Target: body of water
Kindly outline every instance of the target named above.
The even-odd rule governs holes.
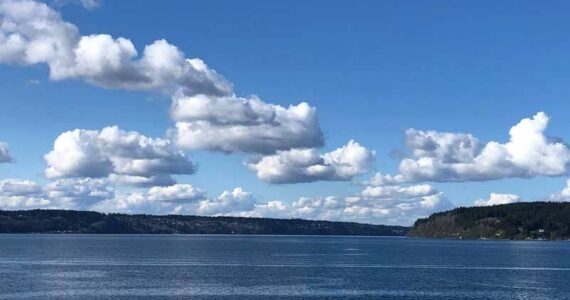
[[[0,299],[58,298],[105,299],[149,297],[154,298],[169,297],[263,299],[271,298],[456,299],[570,299],[570,242],[511,241],[467,241],[419,239],[395,237],[292,236],[146,235],[0,235]]]

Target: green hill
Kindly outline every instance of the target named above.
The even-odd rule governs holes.
[[[280,219],[258,218],[228,217],[213,217],[170,215],[165,216],[147,215],[105,214],[87,211],[55,210],[30,210],[26,211],[0,211],[0,233],[89,233],[112,234],[223,234],[280,234],[303,235],[359,235],[382,236],[404,236],[410,227],[377,225],[343,222],[316,221],[297,219]]]
[[[570,239],[570,203],[544,202],[528,202],[482,207],[459,208],[444,212],[434,214],[427,218],[417,220],[408,235],[414,237],[469,239],[509,239],[513,240],[528,239],[546,239],[551,240]]]

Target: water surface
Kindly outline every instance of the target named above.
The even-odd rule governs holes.
[[[0,235],[0,299],[59,298],[95,299],[184,297],[201,298],[288,298],[477,299],[570,299],[570,242],[515,241],[467,241],[419,239],[392,237],[298,236],[172,235]]]

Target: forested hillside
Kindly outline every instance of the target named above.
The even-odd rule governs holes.
[[[570,239],[570,203],[540,202],[526,202],[492,206],[480,207],[459,208],[445,212],[434,214],[427,218],[417,220],[408,235],[416,237],[474,239],[549,239],[553,240],[564,239]]]

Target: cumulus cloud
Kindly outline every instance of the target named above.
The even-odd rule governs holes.
[[[406,180],[403,175],[399,174],[395,175],[383,174],[380,172],[376,172],[369,180],[361,182],[362,185],[371,186],[379,186],[396,185],[401,184],[406,182]]]
[[[189,184],[178,184],[171,186],[157,187],[153,187],[148,190],[147,198],[151,201],[164,201],[177,203],[184,202],[192,202],[200,200],[206,198],[206,193],[201,189],[195,187]]]
[[[290,183],[309,182],[325,180],[332,181],[344,181],[349,180],[368,171],[371,167],[374,159],[374,152],[369,150],[358,143],[351,140],[346,145],[331,152],[320,154],[318,150],[313,148],[303,149],[294,149],[283,151],[279,151],[273,155],[264,156],[246,164],[250,169],[256,172],[258,178],[269,183]]]
[[[380,224],[390,224],[411,225],[417,218],[427,216],[432,213],[446,210],[454,207],[443,194],[427,184],[418,186],[398,187],[373,187],[367,188],[357,195],[345,197],[332,196],[322,197],[303,197],[289,204],[281,201],[271,201],[267,203],[256,204],[254,209],[248,212],[240,212],[236,215],[246,216],[288,218],[296,218],[343,221],[362,222]]]
[[[266,103],[255,97],[247,99],[233,96],[229,97],[215,97],[199,95],[190,97],[184,96],[174,97],[171,112],[172,117],[177,123],[172,133],[178,145],[187,149],[203,149],[230,153],[235,152],[258,153],[272,153],[278,150],[305,147],[319,147],[323,145],[323,135],[319,127],[316,109],[303,102],[294,106],[285,107]]]
[[[223,215],[227,214],[236,215],[252,210],[255,206],[256,200],[250,192],[245,192],[242,188],[238,187],[231,191],[224,191],[217,199],[206,199],[200,202],[196,213],[203,215]]]
[[[35,182],[28,180],[12,179],[0,180],[0,208],[5,209],[21,209],[44,208],[75,209],[89,208],[92,204],[106,199],[114,197],[114,190],[109,186],[105,180],[99,179],[64,179],[52,182],[44,186],[39,185]]]
[[[73,178],[67,178],[65,179],[57,180],[46,185],[44,189],[44,193],[47,198],[59,203],[61,205],[63,204],[68,207],[83,208],[87,208],[96,203],[104,200],[112,198],[116,195],[113,187],[108,180],[104,179],[81,178],[77,179]]]
[[[495,205],[508,204],[518,202],[521,200],[520,196],[512,194],[507,194],[491,193],[488,199],[479,199],[474,202],[475,206],[491,206]]]
[[[245,191],[241,188],[237,188],[231,191],[225,191],[218,197],[214,199],[208,198],[206,192],[189,184],[174,184],[176,185],[165,187],[153,187],[145,191],[134,192],[117,194],[115,198],[103,201],[96,204],[92,208],[99,211],[109,212],[144,213],[171,214],[178,214],[182,213],[196,215],[222,215],[228,213],[234,213],[244,210],[251,210],[255,201],[251,193]]]
[[[43,3],[27,0],[3,0],[0,5],[0,63],[25,64],[48,64],[51,80],[79,79],[100,87],[133,90],[162,90],[173,94],[172,117],[177,122],[171,133],[179,146],[189,149],[200,149],[225,152],[269,153],[294,148],[319,147],[323,145],[323,139],[314,108],[303,102],[297,105],[286,107],[266,103],[255,97],[247,99],[238,97],[234,94],[232,85],[198,58],[189,59],[175,46],[164,40],[158,40],[144,47],[140,56],[130,39],[120,37],[116,38],[106,34],[81,35],[76,26],[63,20],[59,14]],[[98,1],[81,1],[88,6],[94,6]]]
[[[561,191],[553,194],[548,198],[545,200],[556,201],[570,201],[570,178],[566,183],[566,187]]]
[[[302,197],[292,202],[277,200],[261,202],[256,199],[253,194],[239,187],[232,190],[225,191],[219,196],[214,198],[208,197],[204,191],[187,184],[177,184],[169,187],[156,187],[143,191],[119,193],[115,197],[99,202],[90,208],[98,211],[111,212],[200,215],[284,218],[295,218],[360,222],[380,224],[390,224],[411,225],[418,217],[426,217],[432,213],[451,209],[453,206],[444,194],[431,186],[426,184],[399,186],[370,186],[363,189],[360,193],[350,196]]]
[[[318,197],[302,197],[292,202],[276,201],[260,202],[250,193],[241,188],[225,191],[215,198],[208,197],[205,191],[190,184],[178,184],[171,186],[156,187],[140,190],[117,192],[108,179],[80,178],[82,179],[61,179],[42,186],[32,181],[12,179],[0,180],[0,209],[22,209],[41,208],[86,209],[107,212],[198,215],[285,218],[295,218],[362,222],[381,224],[412,224],[415,219],[451,208],[451,204],[443,194],[429,185],[396,186],[384,187],[368,187],[356,195],[345,197],[336,196]]]
[[[166,139],[154,138],[149,138],[137,132],[130,132],[124,131],[115,126],[105,128],[99,131],[78,129],[62,133],[55,141],[53,150],[44,156],[49,167],[44,172],[48,178],[59,178],[78,177],[101,178],[108,177],[120,183],[125,183],[137,185],[156,185],[173,184],[174,181],[169,174],[191,174],[195,172],[196,167],[183,152],[174,149],[170,141]]]
[[[0,209],[9,210],[23,209],[47,207],[51,204],[51,201],[43,197],[41,186],[32,181],[15,179],[7,179],[3,180],[0,180]]]
[[[197,213],[197,208],[200,201],[207,199],[206,192],[189,184],[178,184],[171,186],[154,187],[143,190],[116,192],[113,182],[104,178],[66,178],[50,182],[43,186],[32,181],[15,179],[0,180],[0,209],[22,209],[43,208],[66,209],[86,209],[106,212],[153,213],[165,214],[174,213],[181,208],[186,208],[185,212]],[[231,195],[242,197],[239,192],[252,195],[237,189]],[[229,201],[225,192],[219,199],[225,201]]]
[[[232,95],[232,88],[229,83],[199,59],[189,59],[176,47],[163,40],[158,40],[145,47],[140,58],[132,42],[124,37],[115,38],[106,34],[97,34],[82,36],[76,26],[63,20],[59,14],[44,3],[26,0],[3,0],[0,4],[0,62],[22,64],[48,64],[50,72],[50,78],[54,80],[69,79],[80,79],[101,87],[140,90],[159,89],[171,91],[180,90],[187,94]],[[99,1],[87,0],[80,2],[87,7],[96,7]]]
[[[13,161],[13,159],[10,154],[8,144],[3,142],[0,142],[0,163],[8,163]]]
[[[34,182],[29,180],[9,179],[0,180],[0,194],[3,196],[23,196],[36,195],[40,194],[42,190],[40,186]]]
[[[146,193],[142,192],[134,192],[130,193],[122,193],[116,194],[114,198],[105,200],[97,203],[89,208],[93,210],[106,213],[133,213],[156,214],[173,214],[178,207],[171,202],[165,201],[151,201]]]
[[[294,218],[372,223],[377,224],[389,224],[410,225],[418,218],[427,216],[433,213],[450,209],[454,207],[443,193],[428,185],[413,185],[411,186],[376,187],[367,187],[361,193],[351,196],[344,197],[336,196],[314,197],[302,197],[290,203],[277,200],[261,203],[256,203],[251,211],[241,210],[224,213],[228,215],[246,216],[253,217]]]
[[[462,181],[485,181],[512,177],[559,176],[567,174],[570,161],[570,150],[567,145],[558,139],[548,137],[544,134],[549,122],[549,117],[544,112],[539,112],[531,118],[525,118],[511,128],[509,142],[501,143],[494,141],[483,143],[470,134],[429,131],[423,131],[412,129],[406,130],[406,145],[411,151],[411,156],[402,160],[399,167],[400,174],[393,176],[379,174],[371,180],[379,184],[396,184],[404,182],[434,181],[439,182]]]

